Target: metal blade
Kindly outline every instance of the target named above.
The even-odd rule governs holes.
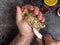
[[[42,37],[43,37],[41,33],[39,33],[37,29],[33,28],[33,30],[35,34],[37,37],[37,38],[42,39]]]

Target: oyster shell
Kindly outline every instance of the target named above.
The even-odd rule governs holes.
[[[45,27],[45,25],[41,24],[41,23],[36,17],[33,13],[34,12],[30,12],[27,8],[25,8],[22,14],[23,15],[23,19],[33,28],[35,28],[39,30],[40,29]]]

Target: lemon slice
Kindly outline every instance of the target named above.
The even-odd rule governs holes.
[[[49,6],[53,6],[57,4],[58,0],[44,0],[44,3]]]

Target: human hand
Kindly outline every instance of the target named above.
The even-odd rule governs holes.
[[[22,9],[18,6],[17,7],[17,12],[16,19],[16,23],[18,27],[19,31],[19,33],[15,38],[10,44],[11,45],[30,45],[31,42],[33,38],[34,34],[31,27],[29,26],[27,22],[23,20],[22,15],[22,11],[25,9],[23,8],[27,8],[31,11],[34,10],[34,14],[37,15],[38,20],[43,23],[44,23],[45,19],[42,15],[42,13],[40,12],[38,7],[35,7],[35,8],[31,5],[26,5],[22,7]],[[20,35],[21,33],[21,37]]]
[[[22,15],[22,11],[26,8],[27,8],[31,11],[34,10],[34,13],[37,17],[40,22],[43,23],[45,22],[45,18],[43,17],[41,12],[40,12],[38,7],[34,7],[31,5],[26,5],[22,7],[22,9],[18,6],[17,5],[17,10],[16,21],[19,31],[19,33],[23,36],[33,37],[34,35],[34,34],[31,27],[29,26],[27,22],[23,20]]]
[[[44,40],[42,39],[40,39],[36,38],[37,41],[39,45],[60,45],[60,41],[54,39],[49,35],[48,34],[44,36]]]

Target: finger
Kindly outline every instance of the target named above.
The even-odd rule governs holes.
[[[41,21],[42,25],[45,21],[45,18],[43,17]]]
[[[26,8],[30,10],[31,11],[34,9],[32,5],[28,4],[29,5],[26,5],[22,7],[22,11]]]
[[[48,43],[54,42],[53,37],[52,39],[51,35],[47,35],[49,34],[45,35],[44,36],[45,43],[49,42]]]
[[[42,39],[36,38],[37,41],[39,45],[44,45],[44,43]]]
[[[41,12],[39,12],[39,16],[38,14],[37,18],[40,22],[41,21],[43,17]]]
[[[38,7],[34,7],[34,14],[37,15],[39,14],[39,8]]]
[[[17,13],[16,18],[17,23],[18,22],[22,20],[22,12],[20,7],[19,6],[15,7],[17,8],[17,12],[15,13]]]

